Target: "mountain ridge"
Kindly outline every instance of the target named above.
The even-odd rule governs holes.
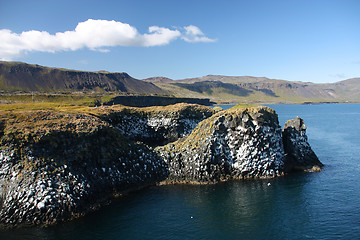
[[[109,72],[104,70],[96,71],[86,71],[47,67],[19,62],[8,62],[0,61],[0,92],[43,92],[47,93],[66,92],[74,93],[75,92],[96,93],[113,92],[119,94],[172,96],[179,98],[209,98],[212,102],[225,103],[251,103],[261,104],[325,102],[360,102],[360,78],[353,78],[331,83],[319,83],[292,81],[283,80],[264,77],[242,76],[208,75],[201,77],[176,80],[165,77],[155,77],[139,80],[124,72]]]
[[[156,85],[165,90],[169,91],[169,94],[180,97],[184,95],[189,95],[192,97],[205,97],[209,98],[213,101],[228,101],[256,103],[293,103],[316,102],[360,102],[360,78],[353,78],[340,81],[333,83],[318,83],[282,80],[278,79],[272,79],[264,77],[240,76],[208,75],[198,78],[190,78],[178,80],[174,80],[171,82],[152,82]]]
[[[100,71],[82,71],[59,68],[46,67],[34,64],[30,64],[19,62],[8,62],[0,61],[0,89],[7,91],[30,91],[49,92],[70,91],[74,92],[79,91],[92,92],[90,91],[101,92],[119,92],[145,94],[164,94],[164,92],[158,87],[151,83],[142,81],[131,77],[130,75],[124,72],[113,73],[102,70]]]

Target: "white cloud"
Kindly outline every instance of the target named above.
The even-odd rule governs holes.
[[[140,34],[135,27],[125,23],[114,21],[90,19],[86,21],[78,23],[75,29],[71,31],[59,32],[53,35],[45,31],[35,31],[37,30],[26,31],[19,34],[15,33],[7,29],[0,29],[0,60],[10,60],[25,55],[26,53],[35,51],[44,52],[73,51],[84,48],[88,48],[95,51],[106,52],[110,51],[105,47],[124,46],[132,46],[149,47],[166,45],[180,37],[187,42],[212,42],[216,40],[207,38],[198,27],[192,25],[182,28],[186,30],[183,34],[178,30],[154,26],[149,27],[148,33]]]
[[[166,28],[162,28],[157,26],[153,26],[149,27],[149,33],[151,34],[144,34],[143,38],[144,46],[152,46],[165,45],[171,43],[169,42],[176,39],[182,34],[177,30],[171,30]]]
[[[206,37],[202,31],[197,27],[192,25],[191,25],[184,27],[185,31],[185,33],[182,39],[188,42],[214,42],[217,40],[215,39],[211,39]]]

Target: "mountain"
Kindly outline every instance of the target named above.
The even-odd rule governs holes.
[[[207,98],[214,102],[233,103],[239,102],[244,103],[295,103],[318,102],[360,102],[360,78],[355,78],[333,83],[317,84],[309,82],[297,82],[275,79],[270,79],[265,77],[237,76],[209,75],[197,78],[191,78],[179,80],[174,80],[164,77],[154,77],[141,80],[134,79],[126,73],[113,73],[105,71],[90,72],[48,67],[18,62],[8,62],[0,61],[0,91],[5,92],[12,92],[16,91],[29,92],[31,91],[52,93],[61,92],[105,92],[128,93],[139,95],[170,95],[181,98]]]
[[[158,83],[171,83],[175,81],[171,79],[166,77],[150,77],[152,78],[142,79],[142,80],[147,82]]]
[[[360,102],[360,78],[355,78],[333,83],[321,84],[317,84],[309,82],[297,82],[274,79],[270,79],[265,77],[235,76],[210,75],[202,77],[178,80],[169,82],[153,81],[154,84],[173,95],[179,97],[190,96],[200,98],[209,98],[213,101],[222,102],[237,102],[260,103],[293,103],[316,102]]]
[[[93,72],[87,71],[80,71],[56,68],[53,68],[17,62],[8,62],[0,61],[0,89],[6,91],[27,91],[50,92],[68,91],[75,92],[81,91],[86,92],[105,92],[120,92],[140,94],[164,94],[164,91],[150,82],[146,82],[139,80],[133,78],[126,73],[112,73],[104,71]]]

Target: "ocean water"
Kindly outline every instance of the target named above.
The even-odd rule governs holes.
[[[152,187],[130,194],[95,212],[77,220],[45,228],[31,228],[0,231],[0,239],[162,239],[166,240],[177,239],[360,239],[360,104],[325,104],[323,105],[270,105],[277,111],[282,127],[286,120],[300,116],[305,120],[309,141],[313,149],[325,166],[323,172],[311,173],[299,173],[284,177],[268,180],[252,180],[227,182],[214,185],[196,186],[181,185]]]

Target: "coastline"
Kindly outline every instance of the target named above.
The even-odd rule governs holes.
[[[12,226],[53,224],[77,218],[95,210],[106,204],[117,196],[121,196],[135,190],[154,185],[173,184],[209,184],[238,179],[267,179],[282,176],[294,170],[306,171],[314,166],[322,166],[308,145],[303,124],[300,120],[290,123],[292,140],[290,152],[285,154],[283,144],[283,134],[278,122],[276,113],[268,107],[239,107],[215,113],[212,108],[193,104],[179,104],[166,107],[134,108],[115,106],[100,108],[63,109],[67,112],[44,110],[12,110],[2,112],[1,128],[2,144],[0,176],[1,203],[0,218],[2,224]],[[296,152],[295,160],[286,160],[292,150]],[[157,146],[153,143],[161,143],[166,145]]]

